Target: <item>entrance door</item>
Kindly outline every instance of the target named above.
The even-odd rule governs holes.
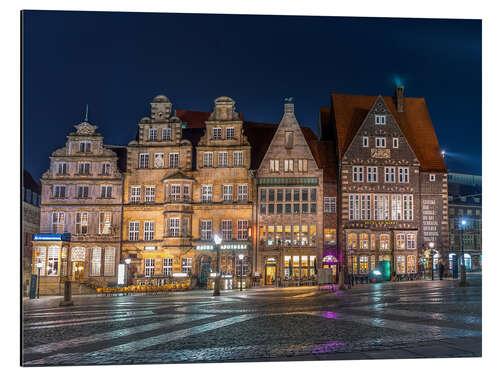
[[[266,272],[265,285],[274,285],[276,278],[276,264],[267,264],[266,267]]]
[[[200,284],[201,286],[205,286],[207,285],[207,281],[210,273],[210,266],[211,258],[208,256],[202,256],[200,260]]]
[[[84,262],[72,262],[73,266],[72,265],[72,270],[73,280],[76,281],[83,281],[84,275]]]

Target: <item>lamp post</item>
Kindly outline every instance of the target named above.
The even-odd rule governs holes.
[[[429,243],[429,247],[431,250],[431,258],[430,262],[431,266],[431,279],[434,280],[434,252],[433,247],[434,249],[434,243],[432,242]]]
[[[459,286],[460,286],[464,287],[468,285],[466,278],[466,271],[464,253],[464,230],[467,224],[467,221],[463,218],[460,223],[461,241],[461,255],[460,276],[460,281]]]
[[[125,272],[126,282],[126,286],[130,285],[129,284],[129,282],[128,278],[129,280],[128,272],[129,266],[131,262],[131,260],[130,258],[126,258],[125,261]]]
[[[40,285],[40,272],[42,265],[41,261],[36,264],[37,270],[37,299],[39,299]]]
[[[243,268],[243,262],[244,256],[243,254],[239,254],[238,257],[240,261],[241,266],[240,275],[240,291],[242,291],[243,290],[242,285]]]
[[[216,276],[214,282],[214,289],[213,296],[220,296],[220,245],[222,241],[222,238],[217,234],[215,234],[213,239],[215,244],[216,254]]]

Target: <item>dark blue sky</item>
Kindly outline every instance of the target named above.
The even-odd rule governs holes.
[[[175,109],[212,110],[214,98],[224,95],[235,99],[238,111],[248,120],[276,123],[281,119],[284,97],[294,96],[298,121],[317,130],[319,106],[329,106],[329,93],[373,94],[392,95],[396,79],[400,79],[405,86],[405,96],[425,98],[441,147],[448,152],[447,166],[453,172],[481,174],[481,20],[441,20],[271,16],[191,15],[184,14],[27,11],[23,15],[23,56],[24,166],[36,179],[48,168],[50,152],[64,145],[68,133],[84,118],[85,105],[89,103],[89,119],[105,137],[105,143],[125,145],[134,138],[138,119],[149,114],[149,101],[160,92],[170,97]]]

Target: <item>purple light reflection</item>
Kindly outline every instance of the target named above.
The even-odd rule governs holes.
[[[338,319],[338,314],[332,311],[325,311],[327,312],[322,312],[321,315],[322,317],[330,319]]]
[[[344,347],[345,346],[344,342],[334,341],[328,343],[322,344],[314,348],[313,347],[312,353],[315,354],[327,353],[333,351],[338,348],[340,347]]]

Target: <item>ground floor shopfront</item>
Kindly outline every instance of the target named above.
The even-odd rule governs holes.
[[[116,277],[117,267],[120,256],[119,252],[120,248],[119,242],[92,242],[72,241],[69,236],[55,235],[35,235],[33,243],[33,259],[32,274],[40,276],[41,284],[61,283],[64,279],[77,282],[87,282],[91,281],[96,284],[101,284],[116,283]]]
[[[124,283],[131,285],[150,285],[155,286],[189,280],[191,287],[213,288],[213,281],[216,275],[217,267],[217,254],[216,245],[210,243],[190,245],[182,247],[171,246],[159,243],[155,245],[141,246],[142,250],[137,245],[124,244],[122,251],[122,261],[125,265],[125,272]],[[221,289],[231,289],[239,287],[240,273],[245,280],[250,274],[252,267],[249,254],[251,250],[247,243],[222,243],[219,250],[219,268],[221,275]]]

